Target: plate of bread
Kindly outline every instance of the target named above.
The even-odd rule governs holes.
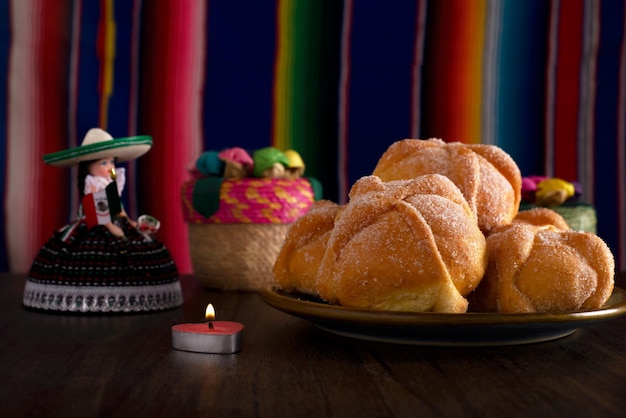
[[[626,293],[614,285],[615,265],[614,256],[605,242],[597,234],[572,230],[562,216],[547,206],[519,212],[522,180],[518,166],[505,151],[494,145],[445,142],[439,139],[406,139],[392,144],[379,160],[371,175],[363,176],[352,185],[347,203],[339,204],[325,200],[316,202],[307,213],[292,224],[273,267],[273,286],[262,292],[264,300],[275,308],[314,322],[319,328],[346,336],[393,342],[445,345],[492,345],[537,342],[563,337],[586,325],[626,313]]]
[[[350,308],[334,305],[309,295],[289,293],[276,289],[266,289],[262,291],[262,297],[267,304],[289,314],[312,322],[320,329],[341,336],[379,342],[431,346],[495,346],[525,344],[549,341],[569,336],[578,330],[626,313],[626,291],[616,287],[603,308],[570,312],[505,314],[493,313],[419,313],[384,311]]]

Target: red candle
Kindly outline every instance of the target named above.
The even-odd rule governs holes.
[[[213,321],[214,317],[214,310],[210,303],[207,307],[206,317],[209,322],[203,323],[192,323],[176,325],[172,327],[172,345],[174,349],[204,353],[210,353],[229,354],[239,351],[241,347],[241,338],[244,327],[242,324],[228,321]]]

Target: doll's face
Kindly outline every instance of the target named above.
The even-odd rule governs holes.
[[[89,174],[93,176],[98,176],[107,178],[111,176],[111,169],[115,168],[115,158],[106,158],[95,161],[89,165]]]

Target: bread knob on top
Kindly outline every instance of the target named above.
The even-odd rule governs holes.
[[[506,152],[497,146],[484,144],[468,144],[457,142],[447,143],[439,139],[406,139],[393,143],[381,156],[372,174],[378,176],[384,181],[415,178],[421,175],[435,173],[443,175],[452,180],[460,189],[472,210],[477,214],[478,224],[483,232],[487,233],[496,226],[510,223],[517,214],[521,198],[521,174],[518,166]]]

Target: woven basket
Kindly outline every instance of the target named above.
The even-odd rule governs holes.
[[[196,279],[206,287],[233,290],[256,291],[270,284],[273,280],[272,269],[277,256],[282,246],[285,235],[291,224],[189,224],[188,227],[192,266]]]
[[[595,234],[597,227],[597,219],[595,209],[588,205],[579,205],[575,206],[562,206],[551,208],[562,216],[573,230],[578,231],[590,232]]]
[[[257,291],[271,284],[273,280],[273,266],[283,244],[286,233],[294,221],[307,212],[316,196],[311,183],[307,180],[249,179],[234,180],[228,179],[208,193],[201,186],[196,189],[196,181],[190,181],[183,184],[181,194],[184,217],[188,225],[191,262],[195,277],[205,287],[226,290]],[[204,216],[197,211],[199,201],[206,199],[217,199],[216,193],[219,193],[219,207],[211,216]],[[197,190],[204,190],[200,195]]]

